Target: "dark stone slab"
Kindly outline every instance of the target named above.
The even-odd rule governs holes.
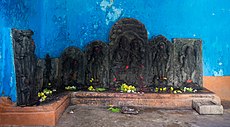
[[[150,82],[152,83],[154,87],[159,87],[172,86],[173,84],[173,71],[174,69],[173,62],[172,62],[174,57],[173,50],[173,44],[165,37],[161,35],[154,37],[150,42],[150,49],[149,53],[150,61],[150,72],[149,77],[152,81]]]
[[[84,72],[85,74],[84,65],[84,56],[83,52],[79,49],[75,47],[68,47],[70,48],[66,48],[62,54],[60,60],[60,74],[62,85],[62,87],[70,85],[73,86],[77,86],[77,88],[79,88],[83,86],[85,80]]]
[[[43,84],[43,88],[48,88],[49,87],[51,82],[52,82],[53,79],[51,78],[53,77],[51,74],[52,67],[51,63],[51,59],[48,53],[45,58],[45,68],[43,74],[44,79]]]
[[[190,86],[194,88],[202,87],[203,81],[202,76],[203,78],[202,59],[202,41],[198,39],[173,39],[174,46],[175,51],[174,56],[174,85],[177,86]]]
[[[32,38],[33,32],[30,30],[22,30],[12,29],[12,35],[14,54],[14,58],[16,74],[17,97],[17,104],[20,105],[29,105],[36,100],[37,95],[36,94],[38,90],[36,86],[37,85],[34,85],[35,78],[36,58],[34,51],[35,51],[35,46],[34,42]]]
[[[118,82],[122,83],[126,82],[127,84],[131,84],[138,87],[143,88],[146,83],[145,74],[146,74],[147,64],[147,60],[148,58],[146,54],[147,53],[146,48],[148,36],[147,38],[147,30],[146,30],[144,25],[137,20],[135,19],[128,18],[124,18],[115,23],[112,28],[110,32],[110,58],[109,56],[110,62],[110,78],[109,78],[111,86],[115,86],[119,83]]]
[[[48,55],[50,54],[47,54],[45,60],[44,58],[45,62],[45,66],[43,74],[44,79],[43,84],[43,88],[48,88],[55,89],[60,87],[62,85],[60,85],[61,83],[59,79],[59,58],[52,58]]]
[[[108,52],[109,54],[108,46],[107,44],[100,41],[95,41],[87,45],[85,52],[86,59],[86,63],[85,78],[86,84],[91,85],[95,87],[108,87],[109,71],[108,65],[109,67]]]
[[[38,88],[38,90],[41,90],[43,86],[44,80],[44,74],[43,74],[45,71],[45,59],[37,59],[36,68],[35,80],[35,84]]]

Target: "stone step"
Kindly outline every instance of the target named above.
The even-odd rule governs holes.
[[[199,114],[204,115],[212,115],[223,114],[223,106],[219,103],[215,102],[211,100],[197,99],[199,100],[194,100],[192,101],[192,105],[193,109],[197,111]]]
[[[110,105],[119,106],[128,106],[149,107],[157,108],[176,109],[192,109],[192,100],[200,99],[213,101],[219,103],[220,103],[220,100],[218,96],[217,96],[213,93],[201,93],[181,94],[171,94],[151,93],[138,94],[136,93],[122,93],[96,92],[73,92],[71,95],[71,104],[74,105],[94,106],[98,106],[105,107]]]

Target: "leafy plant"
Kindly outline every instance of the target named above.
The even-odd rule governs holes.
[[[113,107],[111,104],[108,109],[110,111],[114,113],[116,113],[121,112],[121,108],[117,107]]]
[[[105,88],[96,88],[97,93],[98,92],[102,92],[106,90]]]
[[[116,113],[121,111],[121,109],[119,108],[110,107],[108,110],[110,110],[112,112]]]
[[[106,91],[106,89],[102,87],[94,88],[93,86],[89,86],[91,87],[88,87],[88,90],[93,92],[98,91],[96,92],[101,92]]]
[[[70,90],[70,91],[78,89],[75,87],[77,86],[69,86],[65,87],[65,90]]]

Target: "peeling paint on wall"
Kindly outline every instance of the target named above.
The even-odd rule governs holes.
[[[223,70],[221,69],[218,71],[213,71],[213,75],[216,76],[224,76]]]
[[[106,20],[106,25],[109,25],[110,22],[114,22],[121,17],[121,16],[123,9],[119,8],[115,8],[117,7],[113,6],[114,2],[113,0],[108,1],[106,0],[102,0],[100,4],[101,10],[105,12],[106,13],[106,17],[105,22]]]

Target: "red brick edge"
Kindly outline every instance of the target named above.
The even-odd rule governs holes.
[[[69,106],[70,102],[69,94],[60,98],[60,100],[43,106],[26,107],[6,106],[0,105],[0,126],[5,125],[29,125],[33,126],[42,125],[51,126],[55,126],[58,121],[58,120],[67,107]]]

